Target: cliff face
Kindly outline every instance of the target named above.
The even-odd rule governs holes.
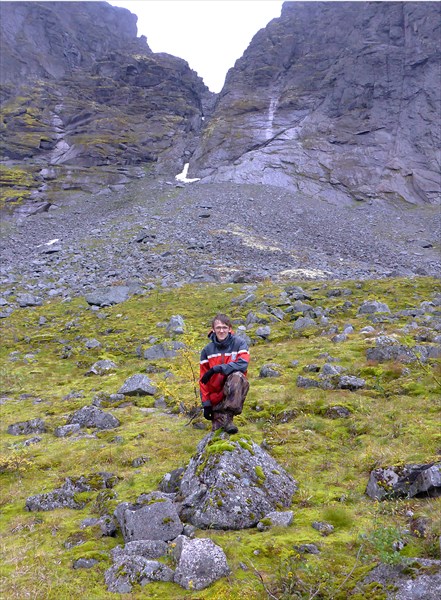
[[[189,177],[199,177],[205,182],[266,183],[336,203],[375,199],[403,199],[412,203],[439,201],[439,159],[435,153],[440,146],[440,4],[433,2],[284,2],[281,16],[256,34],[245,53],[227,75],[224,88],[217,98],[183,59],[151,52],[145,37],[136,38],[136,15],[103,2],[1,2],[1,86],[2,120],[0,126],[4,200],[59,201],[63,190],[79,188],[98,192],[103,186],[125,182],[137,170],[132,167],[149,165],[156,175],[172,176],[190,161]]]
[[[214,96],[184,60],[165,54],[152,53],[144,37],[137,38],[136,17],[126,9],[116,8],[104,2],[1,2],[2,78],[1,96],[2,100],[1,148],[2,161],[9,171],[4,183],[13,185],[5,200],[30,197],[54,200],[62,188],[73,187],[94,190],[101,184],[125,182],[128,169],[118,175],[118,167],[149,164],[160,172],[178,172],[193,151],[202,123],[202,118]],[[24,177],[16,174],[16,166],[25,167],[29,187],[21,194],[14,193],[15,188],[23,186]],[[112,166],[112,173],[93,172],[95,167]]]
[[[285,2],[281,16],[256,34],[244,55],[229,72],[212,118],[203,131],[199,146],[190,164],[190,172],[211,181],[259,182],[279,185],[335,202],[376,198],[404,199],[413,203],[434,201],[440,196],[439,161],[435,153],[440,146],[440,4],[432,2]]]

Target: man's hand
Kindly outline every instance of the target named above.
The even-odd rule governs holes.
[[[201,378],[201,382],[204,384],[206,384],[211,378],[214,374],[220,372],[219,367],[218,369],[216,365],[215,367],[209,369]]]
[[[213,420],[213,413],[212,406],[204,406],[203,408],[204,418],[208,420]]]

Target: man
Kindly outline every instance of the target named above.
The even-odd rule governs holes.
[[[212,431],[222,428],[229,434],[237,433],[238,429],[233,422],[234,415],[240,414],[249,388],[249,383],[246,376],[250,357],[246,341],[233,334],[231,320],[225,314],[219,314],[212,320],[212,329],[209,334],[210,341],[201,352],[200,363],[200,387],[201,399],[205,418],[212,421]]]

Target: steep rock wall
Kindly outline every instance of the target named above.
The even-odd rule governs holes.
[[[144,36],[137,39],[136,16],[125,9],[117,8],[103,2],[1,2],[1,101],[2,119],[0,127],[1,159],[8,173],[1,181],[7,185],[2,199],[13,203],[17,198],[59,199],[61,189],[65,189],[67,169],[74,188],[90,189],[90,178],[105,185],[107,179],[100,173],[93,174],[93,168],[106,166],[123,167],[134,165],[150,165],[158,173],[178,173],[195,148],[204,115],[208,115],[214,96],[185,60],[166,54],[152,52]],[[28,187],[16,193],[25,180]]]
[[[343,202],[381,198],[402,199],[412,203],[439,201],[440,181],[440,42],[441,6],[434,2],[284,2],[281,16],[256,34],[243,56],[229,72],[212,118],[206,125],[196,152],[190,163],[191,176],[203,177],[207,181],[229,181],[280,185],[333,202]]]

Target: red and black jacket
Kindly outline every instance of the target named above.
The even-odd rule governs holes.
[[[210,343],[202,350],[200,360],[200,378],[210,369],[219,365],[220,372],[214,374],[206,384],[200,382],[201,401],[204,406],[217,405],[223,398],[223,389],[227,376],[236,371],[240,371],[246,375],[250,358],[248,347],[244,339],[229,333],[226,339],[222,341],[218,340],[213,330],[209,335]]]

